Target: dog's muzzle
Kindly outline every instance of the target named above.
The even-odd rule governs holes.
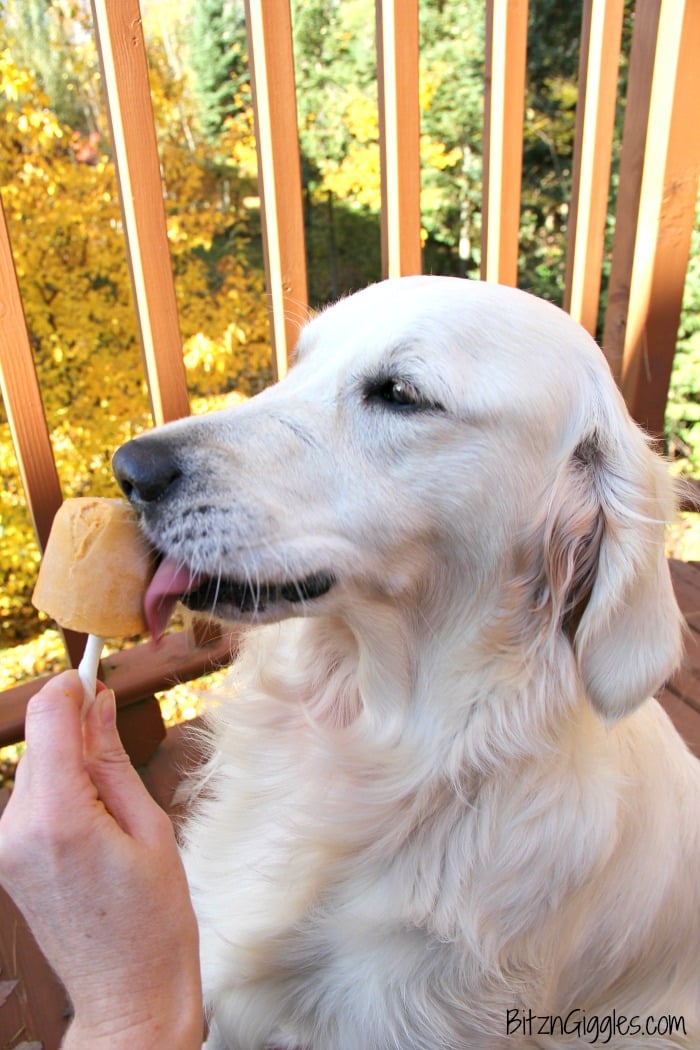
[[[155,435],[147,435],[128,442],[116,451],[112,462],[113,470],[123,492],[134,508],[148,523],[149,535],[162,557],[144,600],[145,617],[151,634],[157,639],[162,635],[178,600],[193,611],[206,613],[225,620],[274,618],[277,606],[283,615],[289,615],[289,605],[296,609],[325,595],[336,583],[334,574],[324,571],[313,571],[298,578],[266,579],[241,573],[239,577],[223,570],[203,573],[194,570],[175,551],[159,548],[157,537],[158,514],[185,475],[178,462],[177,447]]]

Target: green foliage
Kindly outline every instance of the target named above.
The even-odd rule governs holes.
[[[243,0],[199,0],[192,6],[189,39],[189,54],[195,92],[199,105],[199,120],[205,139],[217,143],[223,131],[227,118],[236,114],[242,108],[240,98],[241,88],[248,83],[245,13]]]
[[[317,306],[380,276],[378,211],[379,207],[379,169],[374,7],[365,0],[292,0],[298,118],[304,194],[307,259],[310,300]]]
[[[293,5],[298,106],[305,195],[308,258],[312,298],[315,303],[360,286],[379,275],[377,215],[380,201],[379,135],[376,71],[374,8],[372,0],[295,0]],[[464,264],[456,261],[460,246],[471,243],[478,253],[480,162],[479,148],[474,148],[475,137],[480,140],[483,48],[483,5],[447,0],[439,5],[421,5],[421,105],[422,219],[426,257],[431,269],[446,272],[472,270],[476,264],[470,252]],[[368,246],[365,272],[355,265],[360,239]]]
[[[463,275],[477,271],[480,261],[483,101],[485,5],[457,0],[445,0],[438,4],[425,4],[420,7],[420,94],[422,134],[431,142],[444,145],[443,163],[429,164],[424,152],[422,170],[422,220],[425,232],[424,244],[425,270]]]
[[[524,136],[519,284],[530,291],[561,304],[564,287],[566,232],[572,172],[581,16],[580,5],[551,0],[537,0],[530,7],[528,34],[528,63],[526,89],[526,115]]]
[[[369,148],[376,143],[376,116],[372,117],[370,109],[376,110],[376,70],[374,4],[365,0],[294,0],[292,5],[295,48],[295,66],[300,143],[305,162],[305,184],[312,192],[323,187],[324,180],[336,174],[353,147],[362,146]]]

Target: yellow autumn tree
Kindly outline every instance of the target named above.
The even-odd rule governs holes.
[[[357,95],[349,98],[343,120],[349,139],[347,151],[340,161],[329,165],[323,181],[323,189],[331,192],[340,200],[350,199],[375,211],[379,211],[381,199],[380,140],[379,115],[376,100],[365,95]],[[420,136],[420,158],[423,169],[443,170],[454,167],[461,161],[461,151],[455,149],[449,150],[442,144],[426,134]],[[422,111],[430,107],[430,96],[423,86],[420,99]],[[422,84],[430,80],[426,75]]]
[[[14,61],[10,47],[0,53],[0,183],[31,340],[62,487],[66,495],[116,493],[109,466],[114,448],[150,424],[113,167],[104,136],[81,136],[59,121],[32,75]],[[175,121],[179,84],[167,80],[155,54],[152,89],[164,173],[167,220],[190,391],[198,411],[211,398],[233,390],[250,395],[270,380],[270,352],[263,273],[247,262],[251,223],[238,190],[239,172],[234,158],[225,172],[214,170],[201,146],[184,147]],[[5,418],[0,415],[0,573],[6,585],[0,599],[2,648],[32,636],[42,627],[29,601],[39,556],[26,510]],[[251,128],[240,126],[230,132],[239,141]],[[249,194],[250,172],[242,178]],[[28,675],[45,668],[30,666]]]

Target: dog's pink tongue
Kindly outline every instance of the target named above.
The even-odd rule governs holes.
[[[159,565],[147,589],[144,599],[144,610],[146,622],[153,638],[157,640],[162,636],[179,598],[186,592],[197,587],[198,577],[189,568],[170,558],[166,557]]]

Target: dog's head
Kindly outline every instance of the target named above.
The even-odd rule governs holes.
[[[662,683],[679,658],[679,621],[663,550],[663,524],[672,510],[671,492],[664,468],[630,420],[600,351],[582,329],[557,308],[513,289],[450,278],[406,278],[375,285],[322,312],[303,329],[288,378],[237,408],[168,425],[121,448],[113,463],[122,488],[140,512],[148,537],[165,555],[147,599],[153,630],[160,631],[176,598],[227,619],[273,620],[304,614],[341,614],[351,606],[404,608],[414,618],[469,617],[472,625],[497,615],[507,593],[518,610],[510,619],[524,633],[557,633],[571,643],[589,699],[608,718],[623,715]]]

